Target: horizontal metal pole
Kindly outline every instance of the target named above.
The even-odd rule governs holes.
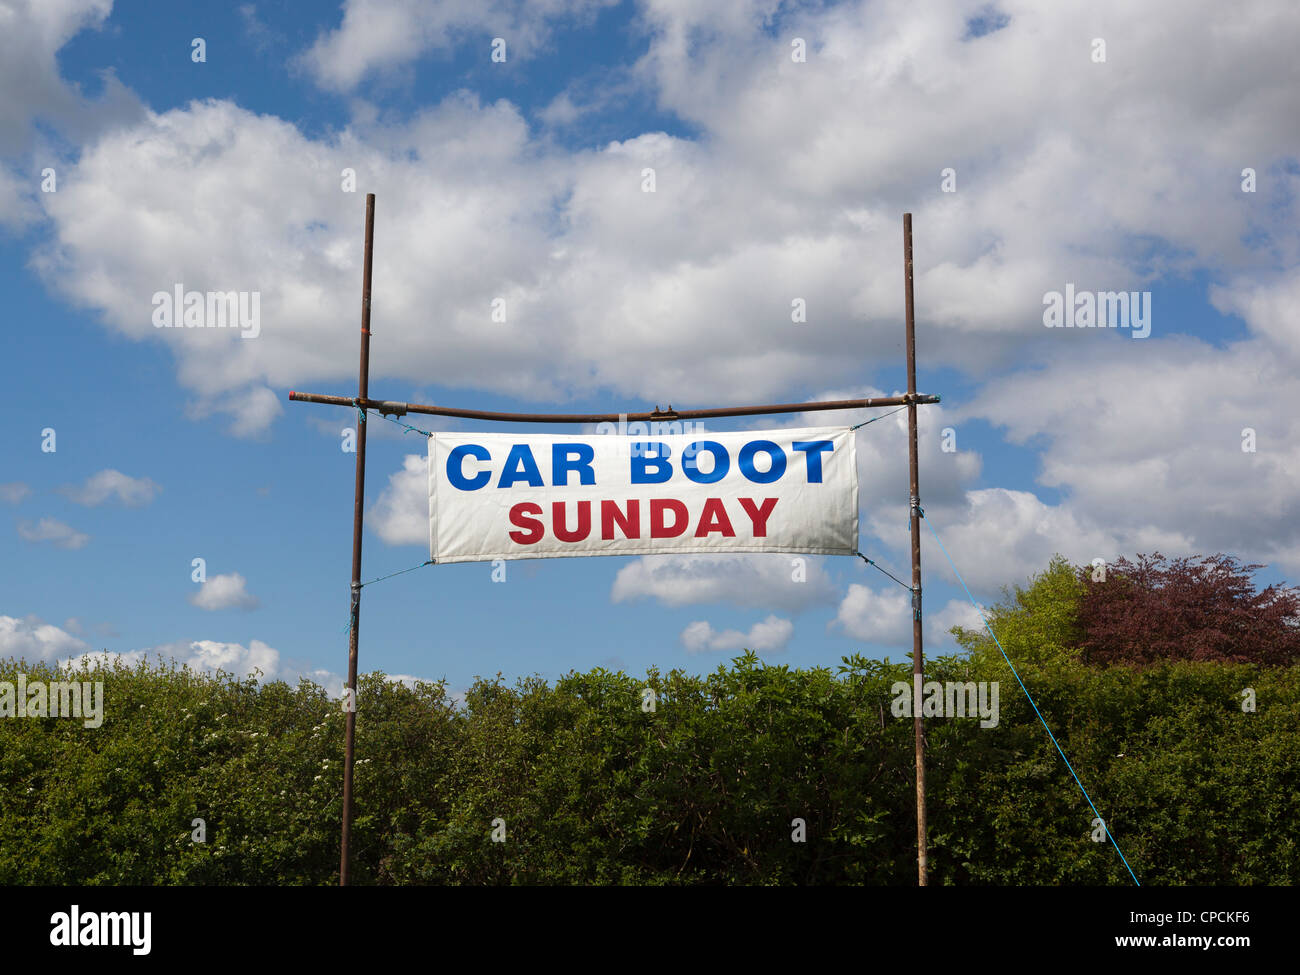
[[[915,394],[861,399],[761,405],[694,410],[674,410],[670,405],[668,409],[649,412],[614,414],[547,414],[494,412],[388,401],[296,392],[291,391],[288,398],[292,401],[371,409],[384,414],[400,416],[410,413],[494,421],[537,423],[589,423],[631,421],[664,421],[834,410],[841,410],[906,405],[912,402],[919,404],[936,404],[941,401],[938,395]]]

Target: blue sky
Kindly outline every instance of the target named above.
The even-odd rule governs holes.
[[[597,412],[891,394],[903,388],[901,213],[915,213],[919,387],[944,399],[921,412],[922,504],[979,600],[989,602],[1061,553],[1079,562],[1159,550],[1171,555],[1226,552],[1269,565],[1260,582],[1296,579],[1300,565],[1296,206],[1299,14],[1291,3],[1253,2],[1240,15],[1210,3],[979,3],[705,4],[655,2],[246,4],[59,2],[0,4],[9,20],[0,47],[0,264],[9,422],[0,427],[0,653],[59,661],[100,649],[337,682],[345,666],[354,456],[339,449],[348,411],[286,401],[290,389],[354,396],[365,192],[377,193],[372,397],[494,410]],[[710,670],[748,645],[778,664],[833,665],[850,652],[899,658],[911,651],[906,593],[857,559],[811,557],[808,583],[791,584],[788,556],[524,560],[493,584],[489,564],[430,566],[365,589],[360,666],[467,686],[475,675],[558,675],[574,668]],[[371,422],[364,579],[421,563],[421,438]],[[859,430],[862,549],[901,576],[907,575],[906,451],[901,414]],[[182,281],[187,288],[260,291],[263,316],[258,338],[152,328],[150,295]],[[1043,328],[1044,295],[1069,283],[1081,290],[1150,292],[1151,330]],[[974,622],[942,556],[927,540],[923,552],[929,648],[952,650],[945,627]],[[717,430],[861,422],[861,412],[706,424]],[[491,297],[507,299],[508,324],[488,321]],[[191,580],[191,559],[206,559],[208,594]],[[807,300],[809,322],[789,321],[793,297]],[[942,428],[956,431],[957,452],[941,451]],[[343,169],[357,171],[356,193],[342,192]],[[506,62],[491,60],[494,37],[506,41]],[[642,192],[644,168],[656,169],[655,193]],[[418,418],[429,429],[477,428]]]

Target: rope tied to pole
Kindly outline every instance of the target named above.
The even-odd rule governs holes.
[[[361,583],[354,583],[351,587],[351,608],[348,620],[340,632],[347,632],[355,622],[359,605],[360,590],[368,585],[410,572],[428,565],[434,564],[434,560],[430,559],[419,565],[408,568]]]
[[[901,411],[907,408],[907,405],[883,414],[873,417],[849,428],[852,431],[881,419],[885,418]]]
[[[357,585],[358,590],[363,587],[403,574],[411,572],[428,565],[434,564],[434,560],[430,559],[418,565],[382,576]]]
[[[409,433],[414,432],[422,435],[428,438],[433,436],[433,433],[421,429],[396,419],[396,418],[380,411],[377,415],[386,420],[404,428],[404,432]],[[357,407],[359,412],[363,412],[361,407]]]
[[[859,551],[854,553],[864,560],[867,564],[873,566],[906,589],[912,590],[912,586],[908,585],[861,552]]]

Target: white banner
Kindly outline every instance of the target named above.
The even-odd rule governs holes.
[[[769,552],[853,555],[857,551],[858,505],[855,439],[848,427],[647,436],[438,433],[429,438],[430,558],[437,563],[550,557],[671,553]]]

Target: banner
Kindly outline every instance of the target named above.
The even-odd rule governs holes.
[[[438,563],[551,557],[671,553],[772,552],[852,555],[857,551],[858,503],[855,439],[848,427],[652,435],[648,436],[438,433],[429,438],[430,559]]]

